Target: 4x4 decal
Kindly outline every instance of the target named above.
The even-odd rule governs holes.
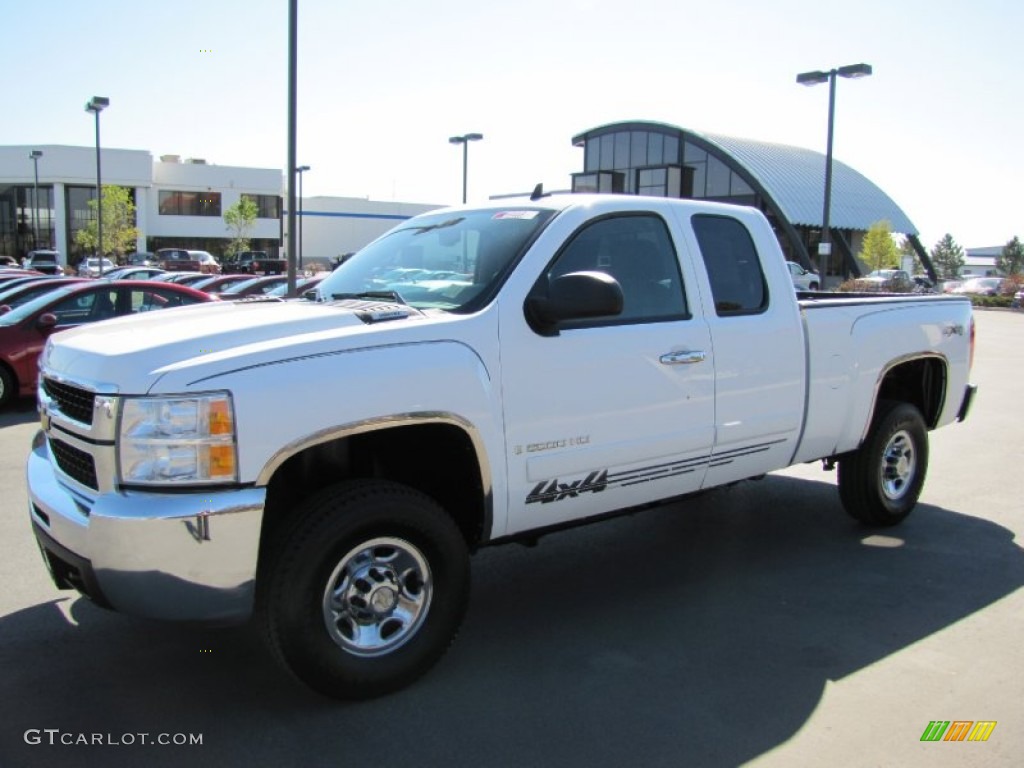
[[[769,450],[771,446],[786,442],[785,437],[771,441],[734,448],[706,455],[612,473],[607,469],[591,471],[585,478],[567,483],[560,482],[558,478],[542,481],[536,484],[526,498],[526,503],[548,503],[576,497],[585,492],[600,492],[612,487],[624,488],[644,483],[663,480],[697,471],[731,464],[738,459]]]
[[[591,472],[583,479],[568,483],[561,483],[557,478],[549,481],[542,481],[535,486],[526,499],[527,504],[539,502],[548,503],[562,500],[566,498],[574,498],[585,492],[603,492],[607,487],[608,469]]]

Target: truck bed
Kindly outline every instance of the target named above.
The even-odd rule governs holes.
[[[971,333],[971,304],[969,298],[940,295],[867,295],[856,293],[800,293],[797,298],[807,340],[808,392],[803,436],[794,462],[807,461],[855,449],[861,440],[878,394],[878,386],[889,365],[917,354],[936,362],[934,370],[922,368],[922,375],[960,376],[944,382],[946,392],[962,392],[967,382],[969,345],[956,342],[955,336]],[[930,415],[930,429],[955,421],[960,404],[955,398],[948,398],[937,412]]]

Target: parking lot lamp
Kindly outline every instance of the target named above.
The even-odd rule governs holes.
[[[829,101],[824,195],[822,234],[818,250],[822,268],[821,272],[823,284],[827,276],[827,268],[831,254],[830,213],[831,201],[833,132],[836,84],[836,77],[855,78],[870,76],[873,68],[867,64],[862,63],[834,68],[828,71],[814,71],[797,74],[796,83],[808,86],[829,82]]]
[[[32,150],[29,156],[34,165],[33,207],[33,249],[38,248],[38,229],[39,225],[38,218],[38,159],[43,156],[43,152],[39,150]]]
[[[461,144],[463,148],[463,160],[462,201],[464,205],[467,200],[467,176],[468,154],[468,143],[471,141],[477,141],[483,139],[483,135],[479,133],[469,133],[459,136],[454,136],[449,138],[449,142],[453,144]]]
[[[310,166],[304,165],[296,168],[299,177],[298,222],[298,269],[303,270],[303,252],[302,248],[303,240],[302,236],[303,228],[303,173],[310,170]]]
[[[95,117],[96,174],[97,182],[97,241],[96,256],[102,259],[103,250],[102,190],[101,183],[100,126],[100,112],[109,105],[109,98],[94,96],[85,106],[86,112],[93,112]],[[103,264],[101,260],[100,263],[101,277]]]

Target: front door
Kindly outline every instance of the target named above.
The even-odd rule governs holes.
[[[538,278],[532,292],[543,292],[551,279],[575,271],[602,271],[617,279],[625,296],[621,315],[565,324],[553,335],[542,335],[530,326],[522,305],[507,301],[501,308],[502,384],[507,443],[509,509],[506,534],[550,526],[700,489],[714,440],[714,362],[709,329],[702,319],[691,316],[676,250],[664,220],[655,213],[634,213],[596,219],[580,227]]]

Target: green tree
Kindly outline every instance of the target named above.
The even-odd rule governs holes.
[[[250,236],[258,215],[258,208],[255,202],[243,196],[236,204],[229,207],[223,214],[224,220],[232,239],[226,250],[226,255],[232,255],[250,249]]]
[[[1022,244],[1017,236],[1014,236],[1004,247],[996,259],[995,265],[1003,274],[1008,276],[1021,274],[1024,270],[1024,244]]]
[[[956,243],[951,234],[947,233],[934,247],[931,252],[931,258],[939,278],[954,279],[958,277],[964,265],[964,249]]]
[[[118,260],[130,251],[135,251],[138,238],[138,231],[135,225],[135,208],[129,189],[124,187],[104,185],[102,189],[102,215],[103,219],[102,246],[103,253],[97,255],[112,255]],[[74,241],[87,252],[96,252],[98,236],[97,200],[88,200],[88,206],[93,215],[76,234]]]
[[[898,268],[900,264],[899,251],[892,237],[891,226],[890,222],[883,220],[872,224],[865,236],[858,258],[868,265],[873,270],[889,268]]]

